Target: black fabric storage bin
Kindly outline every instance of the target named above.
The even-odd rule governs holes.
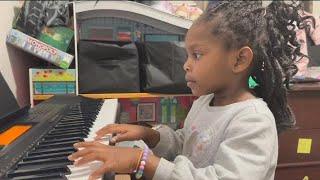
[[[79,48],[78,54],[79,84],[79,93],[117,93],[136,92],[140,92],[139,65],[139,61],[138,52],[136,47],[134,43],[126,44],[101,42],[80,40],[78,48]]]
[[[145,92],[166,93],[191,93],[190,89],[186,86],[185,75],[185,71],[183,70],[183,66],[187,58],[187,55],[182,43],[174,42],[145,42],[140,53],[144,51],[141,64],[142,64],[141,71],[143,77],[141,78],[142,88]]]

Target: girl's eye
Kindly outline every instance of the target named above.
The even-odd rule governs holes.
[[[193,53],[193,57],[198,60],[199,59],[201,58],[202,54],[198,53]]]

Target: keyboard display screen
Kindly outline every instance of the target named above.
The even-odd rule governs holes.
[[[29,130],[32,126],[30,125],[14,125],[5,131],[0,134],[0,146],[4,146],[8,145],[23,134]]]

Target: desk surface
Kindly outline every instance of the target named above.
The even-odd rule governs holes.
[[[290,86],[291,90],[290,88],[289,92],[292,91],[320,91],[320,82],[315,82],[317,83],[298,83],[290,85]]]

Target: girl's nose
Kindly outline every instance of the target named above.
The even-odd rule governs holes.
[[[188,58],[186,62],[185,62],[183,67],[186,72],[190,71],[190,66]]]

